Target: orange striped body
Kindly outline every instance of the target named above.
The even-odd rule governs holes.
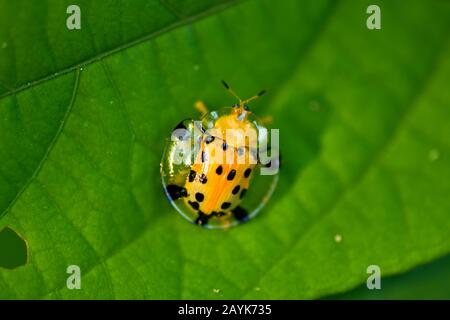
[[[186,180],[185,187],[188,195],[185,199],[186,204],[196,211],[207,216],[223,216],[228,214],[239,205],[250,185],[250,181],[254,170],[257,164],[257,156],[251,147],[256,145],[256,130],[249,121],[240,119],[237,112],[218,118],[211,131],[203,135],[200,148],[190,172]],[[255,133],[253,137],[250,133]]]
[[[186,203],[195,210],[208,215],[224,216],[239,205],[246,192],[250,185],[250,180],[256,165],[256,157],[250,153],[248,148],[238,148],[226,145],[226,150],[223,150],[224,143],[223,140],[216,137],[213,142],[207,143],[209,136],[205,136],[202,142],[201,149],[186,181],[185,186],[187,190],[188,197],[185,198]],[[252,157],[253,161],[248,161],[248,157]],[[233,161],[224,161],[228,158]]]

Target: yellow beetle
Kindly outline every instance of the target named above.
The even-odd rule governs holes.
[[[272,161],[262,165],[260,157],[262,141],[267,139],[267,130],[250,110],[248,103],[264,94],[265,90],[248,99],[243,100],[222,80],[223,85],[232,95],[238,99],[238,103],[229,108],[209,112],[204,104],[199,101],[195,106],[202,114],[201,120],[197,122],[190,119],[183,120],[175,127],[170,138],[167,143],[161,164],[161,172],[164,189],[169,200],[180,213],[190,221],[196,224],[211,228],[225,228],[246,221],[257,213],[268,200],[276,185],[278,178],[278,165],[274,166],[276,170],[275,174],[263,176],[256,172],[259,166],[272,167]],[[242,204],[246,197],[252,197],[247,207]],[[251,193],[256,183],[261,191]],[[267,146],[263,151],[267,153]]]

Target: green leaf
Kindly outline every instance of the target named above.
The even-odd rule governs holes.
[[[366,25],[368,1],[283,1],[274,6],[272,1],[249,0],[232,6],[220,1],[178,1],[128,2],[80,1],[83,29],[72,31],[65,29],[66,2],[46,1],[44,5],[26,1],[0,2],[0,107],[0,228],[10,226],[28,241],[29,263],[12,271],[0,269],[0,298],[314,298],[345,291],[367,281],[367,265],[379,264],[383,276],[402,272],[450,252],[450,146],[449,109],[450,51],[448,34],[450,3],[441,1],[415,1],[407,6],[401,1],[381,1],[382,30],[367,30]],[[253,105],[258,115],[273,115],[273,128],[280,128],[283,163],[279,186],[265,210],[247,224],[225,231],[204,230],[185,222],[164,198],[158,168],[165,138],[181,119],[197,116],[192,103],[201,98],[213,109],[233,103],[218,83],[225,78],[241,95],[249,95],[268,86],[270,92]],[[66,289],[67,266],[75,264],[81,267],[82,290]],[[13,11],[21,13],[15,21]]]
[[[365,284],[349,292],[342,294],[329,297],[327,299],[416,299],[437,299],[446,300],[450,299],[450,255],[423,266],[420,266],[413,270],[404,274],[394,276],[383,279],[381,286],[381,290],[369,290]]]

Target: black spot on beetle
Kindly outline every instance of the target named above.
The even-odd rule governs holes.
[[[208,222],[209,218],[206,214],[201,211],[198,211],[199,217],[195,220],[195,224],[200,225],[206,225]]]
[[[208,135],[205,139],[205,143],[208,144],[209,144],[215,140],[215,137],[213,136]]]
[[[183,197],[187,197],[187,192],[186,188],[171,184],[166,187],[166,191],[171,199],[176,200]]]
[[[247,189],[243,189],[240,194],[239,198],[242,199],[245,195],[247,191]]]
[[[221,175],[223,172],[223,168],[220,164],[216,169],[216,173],[217,175]]]
[[[207,161],[208,160],[208,156],[206,152],[204,151],[202,151],[201,155],[201,159],[202,163]]]
[[[207,183],[207,179],[206,175],[202,173],[199,177],[199,180],[202,184],[206,184]]]
[[[247,220],[248,220],[248,214],[247,210],[239,206],[238,206],[232,210],[233,215],[234,215],[237,220],[243,222]]]
[[[222,147],[223,151],[226,151],[228,148],[228,146],[226,142],[225,141],[222,143]]]
[[[235,195],[240,191],[240,186],[238,185],[235,187],[234,188],[232,191],[232,194]]]
[[[192,170],[191,170],[189,174],[189,182],[193,182],[196,176],[196,171]]]
[[[199,210],[199,203],[194,201],[188,201],[188,202],[194,210]]]
[[[221,208],[225,210],[226,209],[228,209],[231,205],[231,203],[229,202],[224,202],[223,204],[222,202]]]
[[[204,195],[202,193],[198,192],[195,194],[195,197],[198,202],[202,202],[204,199]]]
[[[233,180],[236,174],[236,170],[232,169],[228,174],[227,179],[228,180],[230,181]]]
[[[244,177],[247,178],[249,177],[252,171],[252,169],[251,168],[247,168],[244,173]]]

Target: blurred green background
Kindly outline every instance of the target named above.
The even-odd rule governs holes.
[[[426,265],[420,266],[409,272],[400,275],[392,276],[382,280],[381,290],[369,290],[365,284],[348,292],[342,294],[329,296],[327,299],[411,299],[433,299],[446,300],[450,299],[450,256],[446,256]]]
[[[450,91],[449,2],[440,0],[388,1],[283,0],[275,3],[268,0],[231,1],[227,0],[113,0],[77,1],[81,14],[81,30],[67,29],[68,6],[75,3],[66,0],[16,1],[0,0],[0,229],[10,227],[14,232],[0,238],[0,299],[300,299],[331,298],[390,299],[449,298],[450,208]],[[220,86],[220,79],[225,79],[244,97],[269,87],[269,93],[251,106],[258,116],[272,115],[272,127],[279,128],[283,161],[278,188],[265,209],[251,222],[226,231],[205,230],[186,223],[169,204],[162,191],[159,168],[165,138],[181,119],[198,116],[192,104],[200,98],[212,109],[230,105],[234,102]],[[382,272],[382,291],[368,291],[365,287],[367,265],[378,264]],[[69,290],[66,286],[68,265],[79,264],[82,274],[82,290]],[[367,29],[368,5],[377,4],[381,10],[381,30]]]

